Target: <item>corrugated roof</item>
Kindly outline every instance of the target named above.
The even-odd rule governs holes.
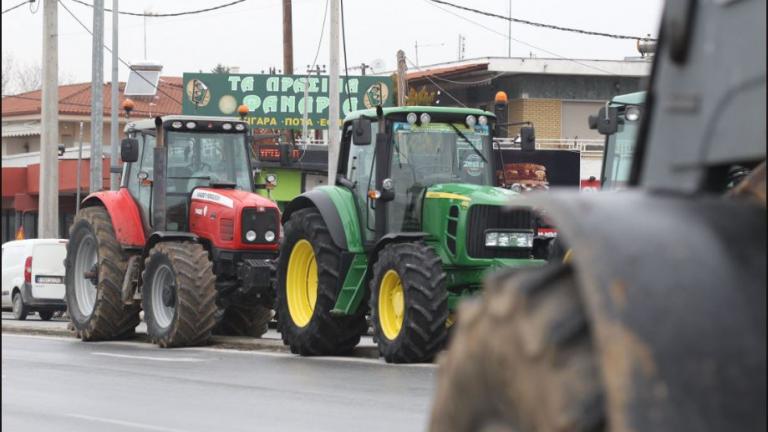
[[[447,77],[454,75],[470,72],[479,71],[484,71],[488,69],[488,63],[476,63],[474,64],[468,64],[438,68],[426,69],[408,73],[407,76],[408,80],[417,80],[422,78],[436,76]]]
[[[2,138],[12,137],[16,137],[31,136],[40,135],[41,127],[40,122],[32,122],[30,123],[20,123],[12,124],[14,123],[6,124],[4,123],[2,126]]]
[[[158,91],[155,97],[131,97],[136,107],[131,115],[181,114],[181,104],[183,93],[182,77],[161,77],[158,86]],[[59,114],[82,115],[91,115],[91,83],[80,83],[59,86]],[[41,89],[16,95],[3,97],[0,111],[3,118],[41,113]],[[109,116],[111,112],[111,83],[106,83],[103,88],[104,110],[104,116]],[[125,83],[120,81],[119,88],[119,104],[126,98],[123,94]]]

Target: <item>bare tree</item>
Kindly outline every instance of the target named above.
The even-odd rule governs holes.
[[[1,56],[2,58],[2,96],[7,95],[13,93],[12,82],[14,67],[14,60],[12,55],[3,51]]]
[[[41,89],[42,82],[42,69],[39,63],[29,63],[18,66],[15,75],[16,77],[15,88],[18,93],[23,93]]]

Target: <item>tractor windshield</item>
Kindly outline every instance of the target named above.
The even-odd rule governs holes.
[[[466,183],[480,185],[493,185],[492,171],[491,140],[488,126],[477,125],[471,129],[463,124],[432,123],[424,126],[413,125],[403,122],[398,122],[393,125],[394,136],[392,166],[392,178],[396,186],[408,188],[415,186],[424,187],[440,183]]]
[[[168,193],[188,193],[196,186],[206,186],[213,182],[229,182],[234,183],[236,189],[248,191],[252,191],[244,134],[232,133],[168,132],[167,138],[168,156]]]
[[[639,122],[637,118],[627,119],[626,112],[627,106],[619,107],[620,112],[617,132],[608,136],[606,140],[605,156],[604,160],[602,178],[602,189],[618,189],[626,187],[629,178],[635,146],[636,136]]]

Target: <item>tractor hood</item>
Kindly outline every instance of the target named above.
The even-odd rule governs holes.
[[[233,189],[203,187],[199,187],[194,190],[191,198],[195,201],[199,201],[221,205],[229,208],[252,207],[274,207],[275,205],[270,200],[252,192]]]
[[[427,190],[425,197],[427,201],[434,199],[446,199],[460,201],[462,207],[466,207],[477,204],[492,205],[508,205],[512,197],[519,195],[516,192],[506,189],[498,187],[483,185],[461,184],[448,183],[446,184],[438,184],[430,186]]]

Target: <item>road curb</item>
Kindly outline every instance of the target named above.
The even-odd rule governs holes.
[[[215,335],[211,337],[211,343],[206,346],[225,349],[231,349],[245,351],[264,351],[273,352],[290,353],[289,347],[283,344],[282,340],[276,339],[264,339]],[[64,327],[65,328],[48,328],[26,325],[15,323],[11,325],[3,323],[2,328],[2,333],[9,333],[54,336],[75,338],[75,332]],[[356,347],[353,352],[352,356],[359,358],[373,358],[375,359],[379,357],[378,349],[374,346],[366,346],[362,347]],[[149,342],[146,334],[138,333],[134,337],[127,340],[139,342]]]

